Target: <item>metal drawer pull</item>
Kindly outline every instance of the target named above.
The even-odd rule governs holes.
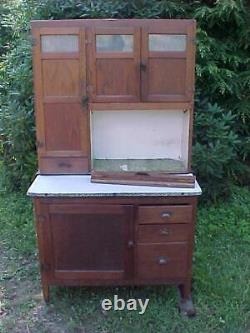
[[[159,257],[158,262],[159,265],[163,265],[167,264],[169,260],[167,259],[169,258],[165,257],[161,256],[163,257]]]
[[[163,235],[169,235],[169,230],[166,228],[164,228],[160,230],[160,233]]]
[[[173,214],[170,212],[163,212],[161,215],[162,218],[167,218],[171,216]]]
[[[70,168],[71,166],[71,164],[70,163],[62,162],[61,162],[57,165],[60,167]]]

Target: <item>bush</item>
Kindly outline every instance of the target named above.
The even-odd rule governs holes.
[[[26,188],[36,169],[32,89],[31,56],[30,58],[31,44],[29,29],[30,19],[103,18],[107,17],[126,18],[196,18],[198,24],[197,35],[196,93],[195,116],[195,127],[193,157],[193,167],[205,191],[205,198],[214,200],[229,193],[232,182],[249,183],[250,141],[250,46],[250,8],[247,1],[239,0],[215,1],[211,0],[201,1],[172,1],[142,0],[126,1],[110,0],[106,1],[96,0],[79,1],[75,0],[23,0],[18,2],[5,0],[4,5],[3,19],[0,25],[0,32],[4,31],[5,38],[0,39],[8,46],[1,49],[5,54],[0,61],[0,100],[1,110],[0,127],[2,139],[2,156],[5,178],[11,188]]]
[[[237,148],[240,142],[238,135],[234,132],[235,122],[235,116],[230,111],[226,112],[216,104],[212,104],[206,99],[198,99],[196,109],[194,122],[195,126],[195,131],[193,151],[193,164],[194,170],[197,170],[197,177],[203,186],[204,197],[205,199],[209,198],[215,201],[219,195],[227,195],[230,191],[231,185],[232,166],[237,156]]]

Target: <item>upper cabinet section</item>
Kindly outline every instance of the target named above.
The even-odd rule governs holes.
[[[91,101],[98,102],[140,102],[140,28],[121,27],[117,26],[112,28],[103,27],[93,28],[89,33],[90,46],[88,49],[89,71],[88,69],[90,88],[90,93]]]
[[[44,59],[57,59],[57,67],[58,75],[67,78],[68,84],[65,79],[63,86],[58,86],[47,83],[47,97],[66,96],[83,96],[84,102],[105,103],[171,102],[192,102],[194,90],[195,38],[195,20],[135,19],[90,19],[84,20],[38,21],[33,22],[33,27],[44,30],[41,42],[41,49]],[[85,44],[86,55],[85,60],[87,71],[87,77],[81,81],[81,87],[86,88],[86,92],[78,91],[76,87],[66,88],[75,80],[70,73],[78,73],[76,62],[72,60],[78,58]],[[47,65],[45,61],[45,71],[49,80],[55,67],[52,61]],[[84,34],[79,34],[83,29],[86,34],[84,39]],[[58,62],[60,58],[70,60]],[[58,32],[51,35],[51,29]]]

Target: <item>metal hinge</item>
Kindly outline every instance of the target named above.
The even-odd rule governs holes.
[[[93,90],[93,86],[91,85],[87,85],[86,89],[88,93],[89,92],[92,92]]]
[[[196,44],[197,43],[197,39],[195,37],[191,37],[190,40],[193,44]]]
[[[36,146],[37,148],[41,148],[44,147],[44,143],[38,140],[36,142]]]
[[[32,46],[36,46],[37,44],[37,39],[33,37],[32,36],[31,42]]]
[[[37,222],[39,222],[40,223],[45,221],[46,219],[47,218],[43,215],[38,215],[37,218]]]
[[[50,265],[45,263],[41,263],[40,266],[40,270],[43,272],[49,271],[50,269]]]
[[[82,99],[81,103],[84,108],[88,105],[89,99],[89,97],[87,96],[83,96]]]

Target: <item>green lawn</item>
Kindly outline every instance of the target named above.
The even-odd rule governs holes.
[[[228,202],[209,207],[200,207],[196,234],[193,281],[193,296],[197,311],[197,316],[192,319],[183,318],[179,315],[176,307],[177,301],[177,293],[174,287],[120,288],[52,288],[51,303],[46,307],[41,297],[39,277],[32,214],[32,208],[31,201],[22,194],[11,194],[3,192],[0,195],[0,325],[0,332],[7,333],[33,333],[52,332],[97,333],[143,332],[200,333],[212,332],[239,333],[250,333],[250,192],[245,188],[235,188],[233,196]],[[113,298],[114,293],[126,299],[133,297],[150,299],[148,307],[144,315],[127,311],[110,311],[103,314],[100,304],[103,298]]]

